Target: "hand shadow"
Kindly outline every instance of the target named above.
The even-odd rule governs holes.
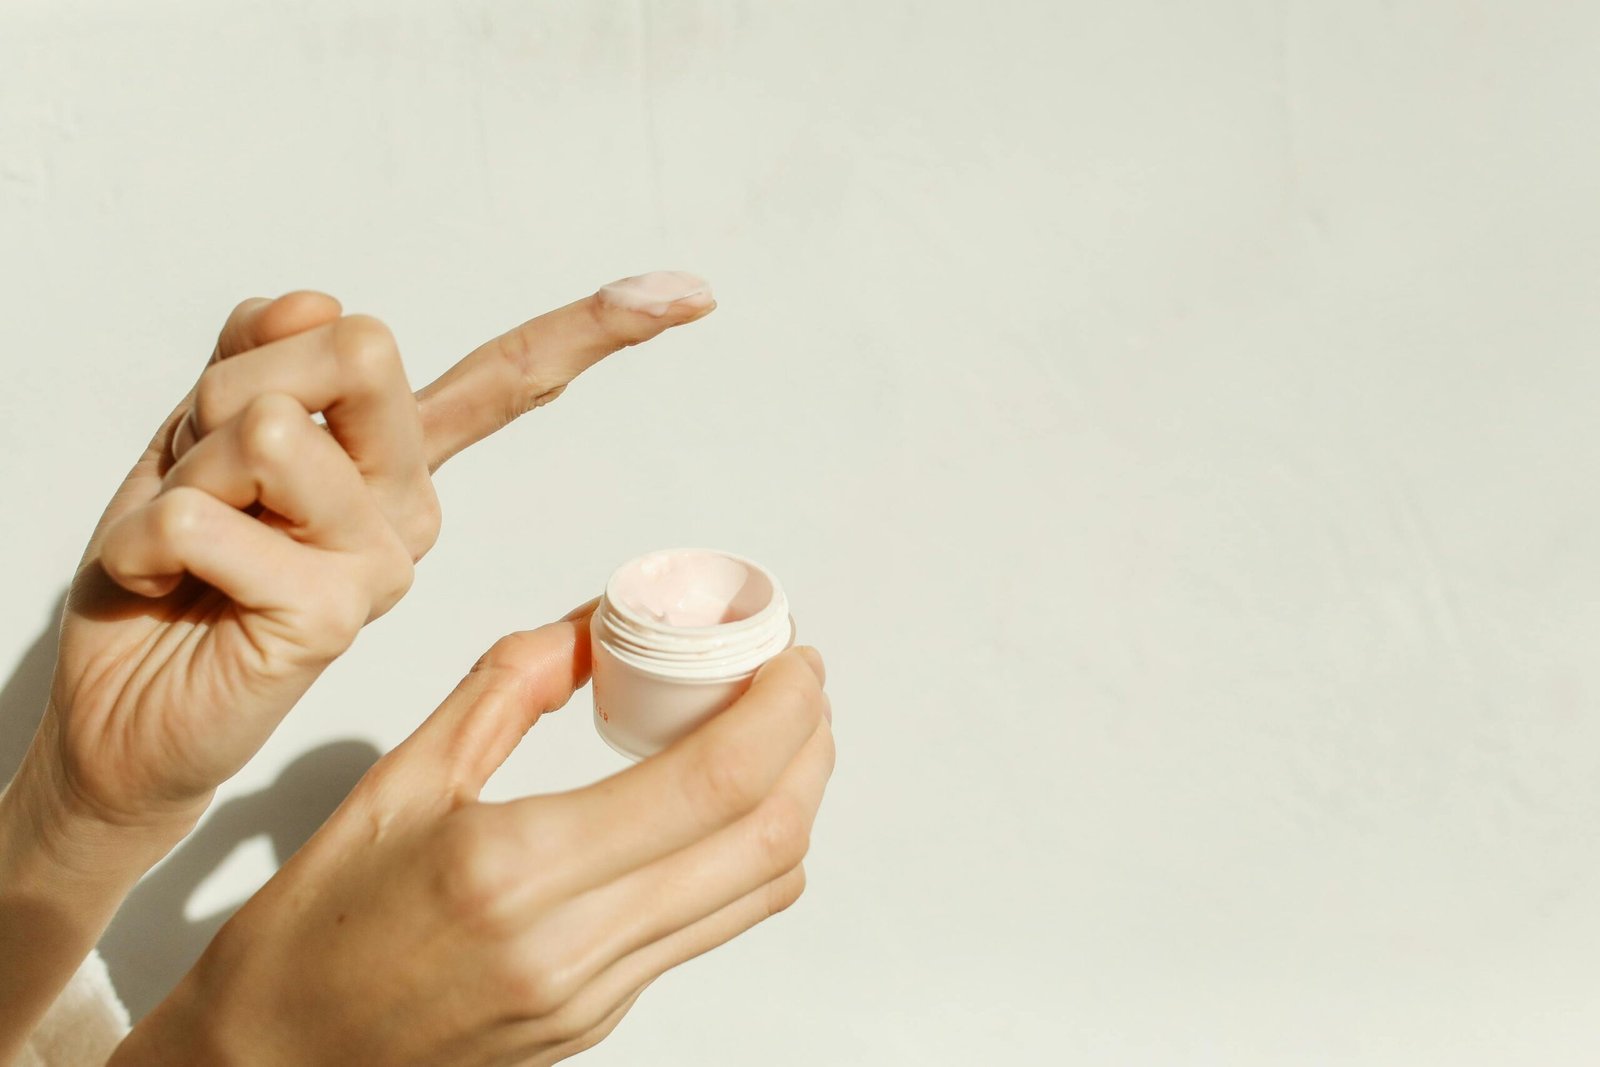
[[[238,903],[190,921],[185,907],[198,886],[246,840],[266,834],[279,866],[315,832],[381,754],[367,741],[348,739],[324,744],[297,757],[269,786],[257,792],[228,800],[210,810],[197,829],[155,870],[135,887],[99,943],[116,988],[135,1021],[153,1008],[182,977]],[[0,782],[8,782],[19,767],[47,703],[57,653],[59,621],[65,594],[57,599],[48,621],[0,692]]]
[[[264,833],[269,839],[279,866],[315,832],[381,754],[367,741],[350,739],[326,743],[297,757],[272,784],[257,792],[227,800],[210,811],[199,826],[165,862],[136,886],[104,935],[99,946],[118,992],[136,1021],[164,998],[243,900],[193,920],[185,915],[186,905],[199,885],[245,841]]]

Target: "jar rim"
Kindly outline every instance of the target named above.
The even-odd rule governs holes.
[[[730,635],[771,625],[774,615],[788,616],[789,611],[786,597],[778,580],[768,569],[746,557],[720,550],[697,547],[679,547],[648,552],[632,558],[617,567],[608,579],[604,591],[604,605],[608,610],[640,629],[664,635],[681,634],[687,637],[713,637],[718,634]],[[759,609],[739,619],[698,626],[685,626],[670,624],[637,611],[616,595],[616,585],[620,577],[632,567],[651,557],[702,554],[720,557],[736,563],[762,578],[768,585],[771,591],[766,603]]]

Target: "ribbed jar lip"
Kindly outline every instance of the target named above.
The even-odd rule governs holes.
[[[779,582],[766,568],[744,557],[718,550],[683,548],[648,553],[622,564],[612,575],[595,614],[595,635],[617,659],[648,673],[687,680],[706,680],[734,677],[747,673],[786,648],[793,641],[793,626],[786,597]],[[714,555],[735,562],[761,578],[770,587],[771,594],[761,608],[741,619],[704,626],[676,626],[636,611],[616,593],[619,577],[649,558],[689,553]]]

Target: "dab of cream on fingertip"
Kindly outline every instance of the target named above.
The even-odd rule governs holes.
[[[663,316],[675,306],[694,308],[706,307],[714,302],[709,283],[697,275],[680,271],[659,271],[615,281],[601,288],[597,293],[603,302],[613,306],[657,317]]]

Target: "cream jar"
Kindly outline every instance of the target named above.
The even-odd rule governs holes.
[[[744,692],[757,668],[793,643],[795,628],[784,592],[770,571],[742,557],[704,549],[676,549],[649,553],[623,564],[611,576],[591,619],[594,719],[598,733],[613,749],[635,761],[654,754],[730,705]]]

